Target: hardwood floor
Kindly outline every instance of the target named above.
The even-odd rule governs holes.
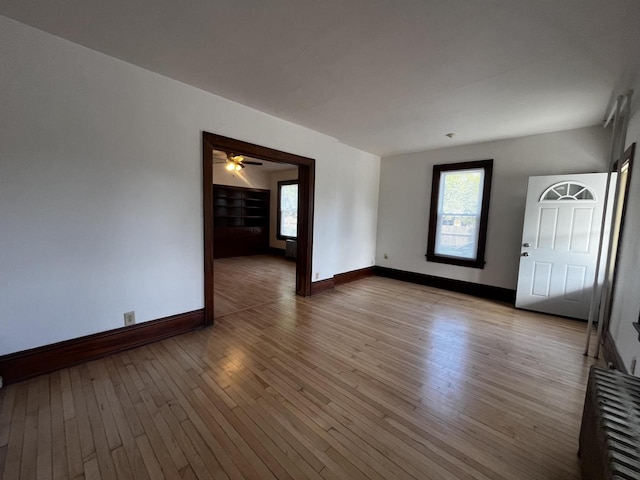
[[[219,318],[214,326],[0,389],[0,470],[6,479],[30,478],[177,479],[212,478],[361,479],[578,479],[579,473],[576,453],[581,411],[590,358],[582,357],[584,323],[514,310],[506,305],[378,277],[370,277],[311,298],[284,297]]]
[[[295,262],[288,260],[283,257],[270,255],[254,255],[250,256],[214,259],[214,318],[216,318],[282,298],[291,298],[295,296],[296,268]]]

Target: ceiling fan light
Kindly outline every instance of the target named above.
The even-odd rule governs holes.
[[[235,165],[235,169],[236,171],[240,171],[242,167],[239,163]]]
[[[234,170],[236,166],[231,162],[227,162],[227,163],[225,167],[228,171],[232,171]]]

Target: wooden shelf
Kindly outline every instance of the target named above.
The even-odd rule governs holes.
[[[267,252],[268,246],[270,200],[270,191],[266,190],[218,185],[213,185],[213,194],[214,244],[214,258],[249,255]]]

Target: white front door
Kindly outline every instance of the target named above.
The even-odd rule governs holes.
[[[588,318],[596,265],[607,175],[603,173],[591,174],[561,175],[530,177],[527,194],[516,299],[516,307],[582,319]]]

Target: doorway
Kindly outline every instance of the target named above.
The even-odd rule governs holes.
[[[609,276],[609,283],[610,287],[609,294],[607,298],[603,329],[605,336],[608,335],[612,306],[618,280],[618,255],[621,243],[624,226],[629,189],[634,161],[636,144],[634,143],[625,151],[621,162],[619,161],[614,164],[613,171],[618,173],[618,186],[615,199],[616,203],[615,211],[616,215],[611,236],[612,248],[609,269],[605,274]]]
[[[295,248],[284,248],[297,242],[298,176],[298,167],[287,163],[275,163],[260,159],[214,149],[213,178],[214,254],[214,319],[268,303],[295,296]]]
[[[586,320],[588,318],[596,267],[601,223],[607,179],[607,173],[539,176],[529,178],[516,297],[516,307],[530,310]]]
[[[205,321],[208,326],[214,323],[214,290],[215,286],[214,267],[214,214],[213,173],[214,151],[232,152],[236,155],[241,155],[276,163],[291,165],[298,168],[298,217],[295,294],[308,297],[311,293],[313,218],[313,207],[315,172],[315,160],[281,151],[218,135],[203,131],[203,210],[204,232],[204,281]]]

